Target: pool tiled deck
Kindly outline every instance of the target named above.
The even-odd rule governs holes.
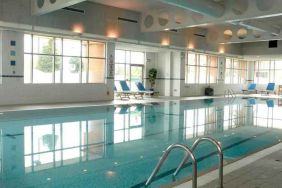
[[[224,176],[224,188],[282,188],[282,151],[277,151],[244,167],[234,171]],[[201,187],[202,188],[217,188],[217,180],[215,180]]]

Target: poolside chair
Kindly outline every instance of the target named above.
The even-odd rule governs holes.
[[[121,94],[127,96],[125,97],[130,98],[131,95],[135,97],[137,99],[143,99],[143,96],[145,92],[139,91],[131,91],[126,81],[120,81],[120,85],[122,90],[121,93]]]
[[[244,93],[246,92],[249,93],[253,93],[251,92],[257,93],[256,86],[256,84],[255,83],[251,83],[249,84],[247,89],[242,89],[243,94]]]
[[[114,92],[117,97],[120,97],[121,100],[126,99],[128,99],[126,100],[130,99],[131,92],[119,91],[118,91],[116,86],[114,84],[114,89],[113,87]]]
[[[156,92],[150,90],[146,90],[143,84],[144,83],[138,82],[135,83],[137,87],[140,92],[144,92],[144,94],[152,95]]]
[[[262,95],[263,94],[269,95],[270,93],[274,93],[275,87],[275,83],[268,83],[268,84],[265,90],[260,91]]]
[[[269,100],[266,100],[267,107],[269,108],[273,108],[274,106],[274,100],[273,100],[267,99]]]

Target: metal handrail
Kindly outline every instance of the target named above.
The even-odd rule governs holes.
[[[215,145],[217,149],[219,157],[219,187],[222,188],[223,188],[223,154],[221,146],[218,141],[213,138],[209,137],[201,137],[203,138],[198,138],[193,144],[191,150],[193,152],[200,142],[207,141]],[[174,173],[173,176],[176,176],[184,165],[185,165],[187,161],[189,156],[186,154],[182,161]]]
[[[234,90],[230,89],[228,89],[224,91],[224,97],[226,97],[227,95],[227,97],[231,96],[232,98],[235,97],[235,93]]]
[[[193,169],[192,186],[193,188],[197,188],[197,162],[192,152],[187,146],[180,144],[172,144],[167,148],[154,169],[150,176],[146,182],[145,187],[149,186],[151,183],[153,179],[156,175],[165,161],[172,150],[178,148],[185,150],[186,154],[185,157],[188,156],[190,156],[192,160],[193,165]]]

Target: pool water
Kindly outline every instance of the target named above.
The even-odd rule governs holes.
[[[88,187],[107,188],[115,187],[119,188],[142,187],[157,163],[164,150],[172,143],[179,143],[191,146],[196,138],[203,136],[210,136],[220,141],[223,147],[225,164],[232,162],[250,154],[279,143],[282,139],[282,108],[279,101],[269,100],[234,98],[236,99],[215,99],[191,101],[171,101],[160,103],[114,106],[106,106],[71,108],[46,110],[36,110],[12,112],[4,112],[0,114],[0,188],[24,187],[29,188],[61,188],[65,187],[70,188]],[[209,171],[218,165],[218,161],[215,148],[210,143],[203,143],[194,151],[198,162],[198,169],[200,173]],[[151,187],[158,187],[172,182],[172,174],[184,155],[183,151],[174,150],[161,169]],[[178,181],[191,175],[191,166],[189,162],[177,177]]]

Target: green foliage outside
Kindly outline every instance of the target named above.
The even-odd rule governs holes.
[[[36,69],[40,70],[41,71],[46,73],[50,73],[53,72],[53,68],[54,64],[53,62],[53,58],[52,54],[54,53],[53,48],[53,40],[50,39],[48,42],[48,45],[44,46],[42,50],[42,53],[45,54],[50,54],[50,56],[45,55],[41,56],[39,56],[38,63],[36,67]],[[60,70],[60,63],[61,65],[60,57],[56,56],[55,59],[55,71]],[[57,55],[57,50],[56,53]]]
[[[152,67],[149,71],[148,78],[149,76],[149,81],[151,84],[151,88],[153,88],[155,84],[155,82],[157,75],[157,69],[153,68]]]

